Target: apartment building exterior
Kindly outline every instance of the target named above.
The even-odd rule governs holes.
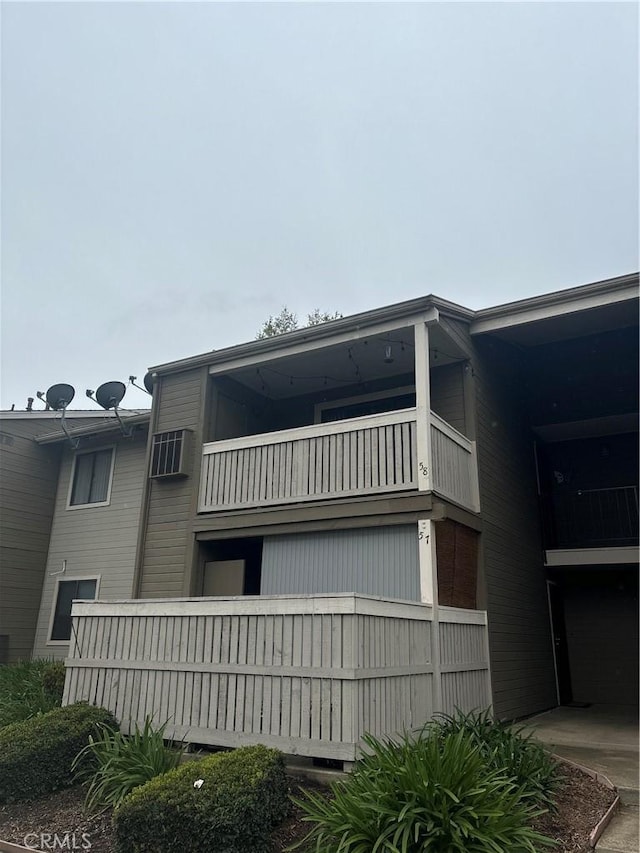
[[[129,582],[103,596],[105,572],[87,602],[73,605],[75,635],[68,648],[67,697],[106,702],[124,719],[153,711],[196,742],[231,745],[252,740],[315,756],[352,761],[364,730],[382,734],[419,724],[436,711],[492,705],[497,716],[513,720],[565,702],[637,705],[638,593],[638,278],[635,274],[476,312],[432,295],[283,335],[156,366],[147,446],[140,472],[135,548],[128,549]],[[42,652],[53,596],[43,593],[37,649]],[[63,554],[57,545],[51,551],[51,570]]]

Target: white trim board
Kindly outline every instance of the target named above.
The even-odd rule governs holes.
[[[265,352],[247,353],[233,357],[230,352],[228,360],[216,362],[208,367],[210,375],[223,374],[246,367],[262,364],[266,362],[330,347],[422,324],[433,324],[439,322],[439,314],[437,309],[433,307],[417,314],[347,331],[336,331],[333,335],[319,338],[312,338],[299,342],[292,342],[287,346]],[[220,353],[211,353],[212,359]],[[161,371],[164,366],[160,366],[157,370]]]
[[[525,300],[479,311],[469,327],[471,335],[483,334],[537,321],[576,313],[638,298],[638,280],[636,275],[623,278],[618,284],[612,280],[565,291],[559,291]]]
[[[640,552],[637,546],[631,547],[620,547],[550,550],[545,551],[545,565],[554,567],[569,566],[594,565],[637,564],[639,559]]]
[[[72,608],[72,616],[212,616],[292,614],[326,615],[331,614],[356,614],[393,617],[424,621],[432,621],[433,615],[431,607],[418,602],[379,598],[355,593],[339,593],[334,594],[216,597],[198,597],[183,599],[149,599],[75,601]]]
[[[637,432],[639,425],[638,413],[630,413],[621,415],[606,416],[561,423],[536,426],[532,427],[533,432],[546,442],[555,442],[587,438],[597,438],[609,435],[616,435]]]

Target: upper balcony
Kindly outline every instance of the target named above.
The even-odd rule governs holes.
[[[417,440],[417,413],[415,407],[380,414],[208,443],[204,444],[199,511],[235,510],[252,507],[393,492],[418,489],[420,482]],[[432,411],[429,418],[430,452],[427,474],[431,474],[431,491],[472,511],[479,511],[475,445]]]
[[[390,325],[296,345],[293,349],[211,367],[212,398],[211,413],[203,447],[198,512],[208,513],[404,492],[430,492],[473,512],[480,511],[475,443],[466,436],[468,410],[466,356],[435,322],[419,318],[397,328]]]
[[[585,438],[562,441],[538,446],[538,480],[540,485],[547,565],[568,565],[636,562],[639,531],[638,516],[638,432],[589,436]]]

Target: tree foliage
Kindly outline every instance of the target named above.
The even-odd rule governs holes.
[[[308,314],[306,323],[300,326],[297,315],[284,305],[279,314],[274,316],[270,316],[263,324],[256,336],[257,340],[272,337],[296,330],[296,329],[314,326],[333,320],[340,319],[343,315],[339,312],[332,313],[321,311],[318,307]]]
[[[326,322],[339,319],[343,316],[340,312],[328,313],[330,312],[322,312],[317,308],[316,308],[307,315],[307,325],[308,327],[319,325]]]

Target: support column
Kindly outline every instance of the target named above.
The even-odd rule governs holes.
[[[465,362],[463,369],[463,393],[465,417],[465,434],[472,442],[471,479],[471,493],[474,512],[480,512],[479,482],[478,473],[477,442],[476,400],[475,385],[475,378],[471,358]]]
[[[437,561],[436,550],[436,534],[435,523],[429,519],[419,519],[418,524],[418,547],[420,578],[421,601],[432,608],[431,635],[431,648],[433,672],[433,708],[434,712],[442,711],[442,697],[440,644]]]
[[[419,491],[431,491],[433,487],[432,470],[430,407],[429,348],[429,335],[428,326],[424,321],[415,325],[414,329],[415,341],[415,374],[416,396],[416,436],[417,458],[417,478]]]

